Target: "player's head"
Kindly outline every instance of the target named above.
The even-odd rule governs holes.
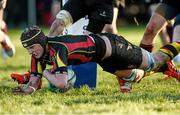
[[[47,38],[40,28],[38,26],[32,25],[34,26],[31,26],[25,29],[23,33],[21,35],[21,39],[20,37],[23,47],[26,48],[30,47],[35,44],[40,44],[44,49],[47,43]]]
[[[41,58],[45,52],[46,51],[47,39],[47,38],[42,31],[38,26],[33,26],[26,28],[22,34],[21,35],[21,39],[20,37],[23,47],[27,49],[29,53],[35,56],[35,58]]]

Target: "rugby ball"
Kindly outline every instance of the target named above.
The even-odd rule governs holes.
[[[76,76],[75,72],[71,69],[68,69],[68,80],[67,84],[68,82],[67,86],[67,90],[66,91],[74,86],[74,85],[76,81]],[[48,89],[53,92],[65,92],[61,90],[54,86],[53,84],[49,83],[48,84]]]
[[[73,87],[75,83],[76,79],[76,75],[74,71],[72,69],[68,69],[68,85],[69,87]]]

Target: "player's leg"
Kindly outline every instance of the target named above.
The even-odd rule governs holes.
[[[113,11],[114,11],[113,19],[112,24],[106,24],[103,30],[103,31],[115,34],[119,33],[118,32],[116,23],[118,14],[118,8],[114,7]]]
[[[152,52],[153,48],[153,42],[155,37],[162,29],[163,28],[167,25],[166,19],[162,16],[159,14],[155,12],[154,12],[152,16],[151,17],[151,18],[145,29],[145,31],[143,37],[141,41],[140,46],[150,52]]]
[[[139,68],[141,69],[123,70],[119,70],[114,73],[117,77],[117,79],[119,83],[120,87],[120,91],[124,93],[128,93],[131,91],[132,87],[132,82],[139,82],[146,74],[147,73],[151,71],[160,71],[164,73],[165,74],[170,75],[179,81],[180,81],[180,71],[174,70],[174,68],[169,67],[169,64],[164,64],[175,57],[180,51],[180,42],[174,42],[174,43],[166,45],[159,50],[154,55],[143,49],[142,50],[142,62],[140,67]],[[141,70],[142,69],[144,70]]]
[[[177,14],[177,8],[176,10],[177,6],[175,5],[174,7],[174,2],[170,1],[163,1],[163,3],[160,3],[153,14],[152,15],[149,22],[148,23],[145,29],[145,31],[142,39],[141,42],[140,46],[148,51],[150,51],[151,52],[153,48],[153,43],[154,39],[156,36],[162,29],[163,28],[167,25],[167,20],[170,20],[174,18]]]
[[[7,27],[4,21],[1,21],[0,23],[1,27],[0,34],[0,42],[3,49],[2,50],[2,56],[5,60],[7,57],[11,57],[14,56],[15,52],[15,48],[10,39],[7,33]]]
[[[115,74],[118,81],[120,90],[120,92],[125,93],[130,93],[132,88],[132,83],[135,82],[140,82],[140,81],[145,75],[145,71],[140,69],[134,69],[130,70],[119,70],[114,73],[114,76]]]
[[[154,54],[152,54],[142,49],[143,56],[143,60],[141,64],[140,68],[145,70],[146,71],[158,71],[162,72],[167,75],[169,75],[175,78],[179,81],[180,79],[180,71],[177,70],[173,68],[174,67],[169,65],[165,62],[167,62],[171,60],[177,55],[179,54],[180,50],[180,42],[175,42],[164,46],[158,51]]]
[[[172,42],[172,37],[173,31],[172,33],[173,29],[173,26],[172,21],[168,21],[167,27],[166,25],[159,33],[159,36],[161,40],[163,45],[170,44],[168,43]],[[152,14],[156,9],[158,6],[158,1],[157,3],[153,3],[150,5],[148,10],[151,12],[149,12],[152,16]]]
[[[101,34],[99,35],[105,42],[107,48],[111,50],[106,50],[106,53],[104,53],[110,55],[107,57],[105,56],[99,63],[103,69],[103,70],[111,73],[116,75],[117,77],[118,83],[119,81],[120,91],[123,93],[128,93],[132,90],[131,89],[132,82],[137,82],[144,77],[145,73],[144,70],[137,69],[133,69],[139,67],[142,62],[142,55],[141,48],[136,46],[129,42],[121,36],[117,36],[113,34],[109,34],[105,33],[106,34]],[[129,70],[125,70],[123,69],[129,68]],[[112,57],[110,56],[113,55]],[[108,39],[109,37],[109,41]],[[114,47],[111,47],[112,46]],[[134,70],[131,70],[132,69]]]
[[[174,66],[168,66],[171,64],[166,64],[166,62],[167,62],[177,55],[180,51],[180,42],[174,42],[176,43],[169,44],[163,47],[158,51],[154,54],[154,55],[143,49],[142,50],[142,62],[140,67],[139,68],[141,69],[123,70],[119,70],[114,73],[116,75],[119,82],[121,92],[125,93],[129,93],[131,91],[132,87],[132,82],[137,82],[141,80],[148,72],[153,71],[160,71],[167,75],[169,75],[173,77],[179,81],[180,81],[180,71],[173,69],[175,68],[170,68]],[[141,70],[142,69],[144,70]]]
[[[162,54],[161,54],[158,52],[163,52],[165,54],[169,56],[170,60],[171,60],[176,56],[179,54],[180,50],[180,42],[178,41],[179,42],[174,42],[161,48],[154,56],[155,58],[159,56],[159,58]],[[177,69],[175,65],[176,64],[171,63],[171,61],[166,61],[167,60],[168,58],[165,59],[161,61],[165,61],[167,62],[160,68],[160,71],[164,71],[162,72],[167,75],[175,78],[179,81],[180,81],[180,70]],[[159,63],[158,59],[158,57],[157,60]],[[164,57],[166,56],[161,56]],[[159,53],[159,55],[157,54]]]
[[[174,18],[178,13],[177,9],[178,10],[179,9],[176,4],[178,4],[171,1],[163,1],[163,3],[162,3],[157,7],[155,12],[152,16],[147,26],[142,40],[140,46],[150,52],[152,51],[153,47],[153,40],[156,35],[166,24],[165,20],[170,20]],[[176,73],[174,74],[173,75],[177,76],[178,71],[176,71],[177,69],[175,65],[174,65],[172,61],[168,61],[170,62],[166,62],[166,65],[165,63],[167,70],[168,71],[172,71],[169,73]],[[155,19],[152,18],[156,17],[155,18]],[[171,75],[172,77],[172,74],[170,74]],[[149,42],[149,44],[147,43]],[[157,15],[154,15],[155,14]],[[148,40],[149,38],[149,41]],[[174,69],[171,69],[172,68]]]
[[[113,12],[114,16],[113,14],[113,20],[111,24],[106,24],[103,30],[103,32],[113,33],[114,34],[118,34],[117,26],[116,22],[117,24],[117,20],[119,11],[123,10],[123,9],[125,6],[125,0],[113,0]]]
[[[169,25],[170,21],[166,27],[165,27],[160,31],[159,36],[162,42],[162,45],[166,45],[172,42],[171,38],[172,40],[172,36],[173,32],[172,34],[173,29],[172,24],[170,24]]]
[[[0,32],[1,30],[0,37],[0,42],[3,49],[2,50],[2,56],[5,60],[7,57],[11,57],[14,56],[15,52],[15,48],[10,39],[7,33],[7,27],[5,21],[3,20],[4,10],[6,6],[7,0],[1,0],[0,3],[1,8],[0,9]]]

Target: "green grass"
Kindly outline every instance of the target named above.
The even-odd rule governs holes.
[[[13,82],[10,78],[10,73],[15,72],[25,72],[29,66],[30,62],[30,58],[26,50],[22,48],[19,40],[21,29],[11,29],[9,32],[13,42],[16,47],[16,54],[14,58],[6,60],[0,60],[0,114],[6,114],[8,113],[15,114],[19,113],[24,114],[59,114],[109,114],[129,114],[136,115],[134,114],[143,115],[157,115],[155,114],[161,115],[180,114],[180,84],[173,79],[164,79],[163,74],[155,74],[145,78],[138,84],[134,84],[132,93],[128,95],[126,94],[122,94],[118,92],[118,85],[116,80],[114,76],[108,73],[102,71],[102,70],[99,66],[98,71],[98,83],[96,89],[92,90],[85,86],[79,89],[72,89],[65,93],[53,93],[47,90],[47,81],[43,78],[43,88],[38,91],[33,95],[25,96],[21,96],[13,95],[11,91],[13,87],[17,86],[17,83]],[[142,36],[144,27],[139,27],[130,26],[128,27],[121,27],[118,32],[133,43],[138,44]],[[160,43],[157,38],[156,45],[156,49],[160,47]],[[43,30],[47,32],[47,28]]]

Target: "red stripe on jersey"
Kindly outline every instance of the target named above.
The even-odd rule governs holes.
[[[53,52],[54,54],[56,51],[54,48],[48,45],[48,52],[52,52],[51,53]]]
[[[69,55],[68,59],[72,60],[70,59],[74,60],[72,59],[78,59],[79,60],[80,58],[81,62],[86,63],[84,62],[88,62],[93,58],[88,58],[84,55],[78,54],[73,54]]]
[[[55,51],[56,53],[55,49],[54,49],[51,47],[49,47],[49,51],[50,57],[52,60],[53,64],[53,68],[54,70],[57,69],[58,66],[56,61],[58,60],[54,59],[56,56],[55,55]]]
[[[94,38],[91,39],[89,36],[87,39],[87,43],[88,41],[89,46],[95,46],[95,44],[92,39]]]
[[[68,48],[69,51],[72,51],[78,48],[87,48],[91,46],[95,46],[94,42],[90,39],[92,38],[90,38],[88,36],[87,41],[83,42],[73,43],[65,43]]]
[[[31,72],[37,72],[37,61],[33,55],[32,54],[31,61]]]

